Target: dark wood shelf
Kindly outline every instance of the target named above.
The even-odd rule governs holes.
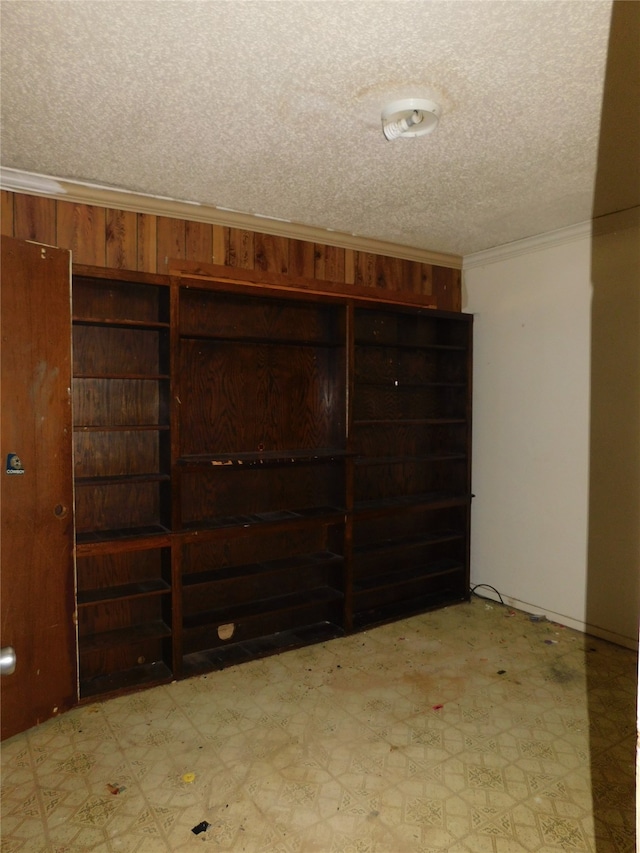
[[[121,328],[143,330],[170,330],[170,322],[138,320],[88,317],[73,316],[72,321],[74,325],[91,326],[101,326],[109,328]]]
[[[471,316],[429,309],[395,294],[323,292],[268,286],[259,271],[250,282],[194,279],[74,267],[72,334],[76,546],[81,588],[77,593],[81,697],[88,698],[200,673],[314,642],[464,598],[468,591],[468,538],[470,504]]]
[[[151,622],[124,628],[120,628],[80,637],[80,656],[94,651],[111,648],[118,646],[129,645],[146,640],[170,637],[172,632],[168,625],[159,619],[158,621]]]
[[[356,339],[355,344],[356,348],[362,347],[365,348],[388,349],[399,350],[432,350],[452,352],[466,352],[468,347],[461,345],[456,345],[429,343],[415,343],[403,341],[393,342],[381,340],[370,340]]]
[[[126,474],[109,476],[91,477],[77,477],[75,482],[77,487],[88,486],[104,486],[125,484],[132,485],[137,483],[166,482],[170,481],[170,475],[161,473],[147,473],[143,474]]]
[[[80,607],[114,600],[135,598],[161,594],[166,594],[171,591],[171,585],[164,580],[159,578],[135,582],[106,588],[87,590],[78,590],[77,601]]]
[[[458,382],[410,381],[390,379],[385,379],[376,381],[368,379],[356,379],[356,386],[363,388],[383,388],[387,390],[408,391],[430,388],[465,388],[467,383],[463,382]]]
[[[277,466],[316,463],[325,463],[340,462],[353,455],[345,450],[335,449],[306,449],[304,450],[283,450],[229,453],[219,454],[194,454],[182,457],[177,460],[177,465],[184,469],[217,466],[223,467],[234,466],[255,467],[272,465]]]
[[[380,418],[372,419],[354,419],[353,426],[374,425],[441,425],[464,424],[467,422],[466,418],[440,417],[432,417],[430,418],[390,418],[384,419]]]
[[[136,535],[132,538],[128,538],[124,542],[120,539],[104,539],[98,540],[92,539],[85,541],[76,541],[76,556],[80,558],[119,553],[124,549],[129,553],[138,551],[155,550],[162,548],[170,549],[173,536],[165,527],[161,532],[157,532],[154,527],[154,532],[148,535]],[[95,533],[89,533],[88,536],[94,537]]]
[[[334,523],[344,519],[345,509],[327,506],[325,507],[315,507],[292,510],[284,510],[234,516],[220,517],[188,523],[183,526],[184,531],[197,530],[195,529],[209,530],[238,527],[247,528],[259,525],[276,525],[281,524],[285,525],[303,520],[327,523]]]
[[[87,545],[91,543],[112,543],[124,540],[135,540],[143,538],[148,538],[155,535],[165,535],[169,533],[169,528],[158,524],[139,527],[135,527],[107,530],[78,532],[76,536],[76,541],[78,545]]]
[[[183,575],[183,586],[191,586],[212,583],[233,579],[246,578],[248,582],[252,576],[274,574],[285,571],[294,571],[301,573],[307,569],[320,567],[324,568],[341,567],[344,561],[342,556],[329,552],[319,552],[312,554],[296,555],[285,558],[257,563],[223,568]]]
[[[168,424],[123,424],[121,425],[73,425],[74,432],[104,432],[109,433],[130,432],[169,431],[170,427]]]
[[[354,503],[354,512],[368,516],[390,512],[394,512],[400,509],[435,507],[461,506],[470,504],[471,496],[452,492],[439,491],[405,496],[398,496],[382,500],[360,501]]]
[[[465,539],[465,532],[460,530],[442,530],[409,537],[404,537],[400,539],[387,539],[354,548],[354,556],[371,555],[375,554],[377,556],[387,554],[391,556],[396,552],[402,552],[406,553],[414,549],[418,549],[424,546],[438,543]]]
[[[74,374],[74,379],[95,379],[118,380],[164,381],[169,380],[169,375],[164,373],[144,373],[122,372],[78,372]]]
[[[137,666],[125,671],[109,673],[109,674],[80,680],[80,694],[81,700],[112,693],[117,693],[172,681],[173,673],[163,661],[157,661],[151,663]]]
[[[436,462],[463,461],[467,459],[466,454],[458,453],[434,453],[421,456],[371,456],[369,457],[360,455],[356,457],[355,462],[357,466],[391,465],[402,464],[428,464]]]
[[[326,603],[343,599],[343,593],[336,589],[329,587],[319,587],[313,589],[267,599],[263,599],[240,605],[192,614],[185,614],[183,618],[183,629],[186,631],[208,625],[215,625],[223,623],[243,621],[261,617],[266,613],[300,610],[322,603]]]
[[[468,601],[469,597],[468,593],[460,593],[445,587],[423,595],[413,596],[409,599],[403,599],[386,603],[360,610],[354,609],[353,624],[355,631],[361,630],[427,612],[440,607],[458,602]]]
[[[345,635],[341,625],[326,621],[307,625],[301,628],[284,631],[250,640],[195,652],[184,656],[182,666],[183,676],[191,676],[222,669],[235,665],[312,644],[325,642]]]
[[[172,417],[170,396],[172,316],[170,310],[170,279],[148,274],[74,266],[72,285],[72,345],[74,426],[76,555],[81,588],[77,592],[80,692],[81,699],[129,690],[170,680],[174,641],[171,630],[172,595],[171,566],[173,542],[168,523],[171,516],[170,423]]]
[[[335,349],[344,347],[346,342],[342,339],[338,340],[330,340],[299,338],[289,338],[252,336],[240,337],[236,335],[212,334],[203,333],[199,334],[192,333],[188,334],[180,333],[180,340],[189,341],[207,341],[213,343],[245,345],[250,346],[273,346],[321,348]]]
[[[371,577],[360,579],[354,582],[354,592],[356,596],[361,592],[373,590],[397,589],[406,584],[413,584],[416,580],[429,579],[439,576],[450,574],[459,574],[464,568],[462,562],[451,559],[447,559],[425,564],[419,567],[411,567],[375,575]]]

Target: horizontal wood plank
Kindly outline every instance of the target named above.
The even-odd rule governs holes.
[[[408,304],[423,304],[449,311],[461,311],[461,272],[456,269],[290,238],[219,225],[75,203],[2,190],[0,231],[5,234],[70,249],[75,263],[152,273],[165,273],[183,261],[206,266],[226,267],[231,270],[259,271],[260,280],[273,285],[272,275],[289,277],[291,287],[314,291],[308,282],[324,282],[315,291],[370,295],[375,291],[375,298],[389,298],[392,293],[413,294]],[[337,289],[326,288],[325,282],[331,282]]]

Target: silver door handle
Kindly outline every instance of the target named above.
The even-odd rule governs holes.
[[[16,668],[16,654],[14,648],[10,646],[0,648],[0,675],[8,675],[13,674]]]

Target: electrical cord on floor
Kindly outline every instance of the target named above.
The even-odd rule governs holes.
[[[505,603],[499,591],[494,587],[488,584],[481,583],[477,584],[470,589],[471,594],[475,595],[479,598],[487,600],[494,600],[487,597],[488,596],[483,596],[475,591],[479,588],[487,588],[493,591],[498,597],[500,602],[504,607]]]

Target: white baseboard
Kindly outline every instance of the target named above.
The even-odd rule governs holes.
[[[504,604],[530,614],[543,616],[549,621],[577,630],[581,632],[616,644],[638,652],[638,637],[628,637],[586,622],[525,602],[513,597],[502,595],[502,600]],[[483,597],[500,603],[500,598],[492,589],[478,585],[479,594]]]

